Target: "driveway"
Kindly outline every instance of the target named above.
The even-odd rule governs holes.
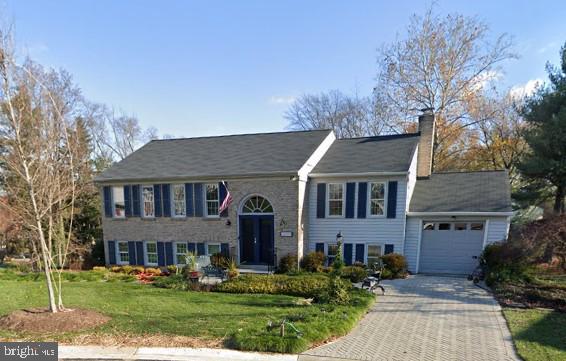
[[[463,278],[418,275],[405,280],[397,280],[385,282],[386,296],[379,296],[376,304],[350,334],[331,343],[306,351],[298,360],[448,360],[518,360],[513,347],[510,334],[498,304],[489,293]]]

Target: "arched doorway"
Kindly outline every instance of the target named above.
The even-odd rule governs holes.
[[[274,265],[274,212],[272,204],[264,197],[260,195],[252,195],[245,199],[240,208],[239,217],[240,260],[241,264]]]

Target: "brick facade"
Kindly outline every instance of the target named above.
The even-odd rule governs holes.
[[[238,210],[244,200],[253,195],[261,195],[270,201],[274,210],[274,242],[277,259],[289,253],[294,254],[300,253],[297,234],[300,230],[298,223],[298,182],[286,177],[275,178],[225,179],[232,195],[233,201],[229,208],[228,217],[224,218],[188,217],[184,218],[162,217],[147,219],[136,217],[121,219],[103,217],[103,230],[105,245],[106,259],[108,263],[108,253],[107,240],[124,241],[180,241],[212,243],[230,243],[230,254],[237,257],[238,253]],[[292,231],[292,237],[281,237],[281,231]],[[218,180],[208,180],[201,183],[218,182]],[[228,219],[231,224],[227,225]],[[156,183],[167,183],[161,181]]]

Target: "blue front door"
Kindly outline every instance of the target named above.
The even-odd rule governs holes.
[[[274,220],[273,215],[241,215],[239,218],[240,231],[239,235],[240,241],[240,263],[253,264],[262,264],[273,265],[274,259]]]

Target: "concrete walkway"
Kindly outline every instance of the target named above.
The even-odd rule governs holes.
[[[334,342],[309,350],[300,356],[299,360],[307,361],[314,360],[484,360],[518,360],[513,347],[511,336],[498,304],[488,292],[475,286],[469,281],[463,278],[428,276],[415,276],[408,279],[385,282],[386,296],[378,296],[378,300],[373,308],[350,334]]]

